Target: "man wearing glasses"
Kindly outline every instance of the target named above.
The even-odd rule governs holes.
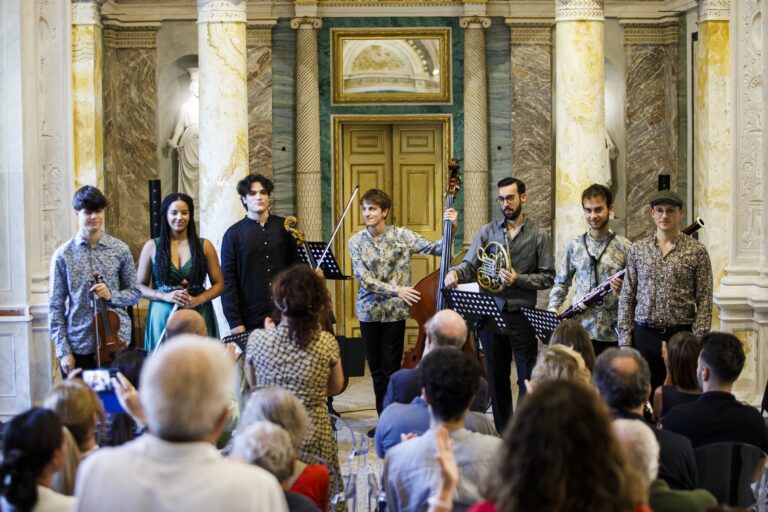
[[[690,331],[699,336],[708,332],[711,327],[713,282],[711,263],[708,253],[703,244],[681,232],[680,225],[683,215],[683,200],[675,193],[665,189],[654,194],[650,201],[650,213],[656,225],[656,232],[634,243],[628,253],[625,279],[619,302],[619,345],[633,346],[644,356],[650,365],[652,390],[662,385],[666,377],[666,370],[662,355],[662,342],[668,340],[675,332]]]
[[[510,336],[484,332],[480,333],[489,379],[495,426],[500,433],[512,414],[512,397],[510,375],[512,358],[514,357],[518,376],[519,398],[525,394],[525,379],[529,378],[537,357],[537,342],[533,328],[521,312],[520,307],[536,307],[537,291],[549,288],[552,284],[555,273],[551,242],[548,234],[522,211],[527,199],[524,182],[509,176],[498,182],[498,203],[504,219],[493,221],[483,226],[475,237],[463,261],[451,269],[445,279],[445,287],[454,288],[460,283],[474,280],[481,265],[477,252],[494,242],[505,248],[511,259],[511,268],[500,270],[498,276],[503,287],[499,292],[493,292],[481,287],[481,292],[494,295],[497,303],[503,310],[511,332]]]

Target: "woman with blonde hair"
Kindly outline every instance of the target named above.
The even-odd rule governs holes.
[[[44,406],[57,414],[66,428],[70,431],[77,445],[81,459],[99,448],[96,439],[97,426],[105,422],[105,413],[100,399],[96,392],[80,381],[76,380],[68,380],[58,384],[53,387],[44,401]]]

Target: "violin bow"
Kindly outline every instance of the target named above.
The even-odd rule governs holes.
[[[324,250],[320,258],[317,262],[317,267],[315,268],[320,268],[340,228],[342,223],[352,204],[353,199],[357,194],[359,190],[359,185],[356,185],[351,195],[341,216],[336,225],[331,237]]]
[[[170,320],[173,315],[179,308],[178,302],[173,307],[167,318],[165,326],[163,330],[158,338],[158,342],[153,351],[153,354],[156,353],[163,341],[166,334],[168,324]],[[184,289],[188,286],[188,282],[185,278],[180,283]]]

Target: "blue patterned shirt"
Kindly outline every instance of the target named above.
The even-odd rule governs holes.
[[[120,339],[129,343],[131,336],[131,322],[124,308],[137,303],[141,295],[132,256],[127,245],[123,242],[107,234],[102,235],[94,248],[81,235],[77,234],[57,249],[51,261],[50,280],[51,292],[49,310],[50,334],[55,347],[57,358],[70,354],[95,354],[95,338],[93,330],[93,310],[90,289],[93,284],[93,272],[100,273],[113,296],[107,304],[108,308],[116,312],[120,318]]]
[[[348,243],[354,274],[360,285],[357,303],[357,315],[359,320],[365,322],[392,322],[407,319],[411,314],[411,307],[397,296],[398,287],[412,286],[411,254],[427,254],[440,255],[442,250],[441,240],[432,242],[405,228],[388,225],[383,231],[380,243],[376,244],[372,235],[365,229],[352,236]]]

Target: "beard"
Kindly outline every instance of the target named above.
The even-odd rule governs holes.
[[[593,228],[592,223],[589,223],[590,228],[594,229],[599,230],[603,228],[609,223],[610,219],[609,217],[606,217],[604,221],[598,224],[594,227]]]
[[[522,203],[517,206],[518,207],[513,210],[509,213],[508,213],[504,210],[502,210],[505,218],[507,221],[514,221],[518,218],[521,213],[522,209]]]

